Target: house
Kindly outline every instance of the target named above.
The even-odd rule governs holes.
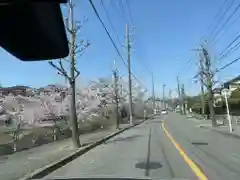
[[[0,88],[0,96],[6,96],[10,94],[13,94],[15,96],[19,95],[26,96],[26,93],[29,88],[30,90],[30,87],[26,86],[14,86],[12,87],[4,87]]]
[[[223,83],[221,87],[215,88],[213,90],[214,99],[215,101],[213,102],[218,103],[219,103],[224,99],[222,98],[223,94],[222,93],[223,89],[227,89],[231,91],[229,92],[232,92],[240,88],[240,75],[236,77],[224,83]]]
[[[240,88],[240,75],[228,81],[223,84],[223,87],[229,89],[231,92],[239,88]]]
[[[222,100],[222,96],[221,91],[222,93],[222,88],[214,88],[213,90],[213,94],[215,102],[216,103],[223,101]]]
[[[49,85],[48,85],[44,87],[39,88],[38,90],[40,94],[44,94],[47,95],[45,94],[49,95],[53,93],[57,93],[57,92],[59,93],[63,91],[66,91],[67,88],[65,86],[57,84],[51,84]]]

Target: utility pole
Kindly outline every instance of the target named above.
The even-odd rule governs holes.
[[[184,84],[182,84],[181,91],[181,96],[182,108],[182,112],[185,116],[186,115],[186,111],[185,98],[185,93]]]
[[[166,109],[165,98],[165,89],[166,85],[164,83],[163,86],[163,91],[162,89],[163,93],[162,91],[163,95],[162,94],[163,97],[163,105],[164,109]]]
[[[152,73],[152,104],[153,110],[153,114],[155,114],[155,95],[154,82],[154,78]]]
[[[205,116],[205,102],[204,93],[205,95],[204,90],[204,60],[202,56],[201,55],[200,53],[200,62],[199,60],[200,64],[200,75],[201,91],[201,112],[202,116]]]
[[[213,76],[213,72],[211,72],[211,61],[207,50],[203,47],[202,46],[202,50],[201,50],[203,54],[205,62],[205,68],[204,75],[206,76],[206,80],[205,85],[207,89],[208,93],[208,103],[210,114],[212,121],[212,126],[217,126],[217,124],[215,116],[214,102],[213,91],[212,89],[214,81]]]
[[[127,53],[128,69],[128,77],[129,93],[129,121],[131,125],[133,122],[133,113],[132,98],[132,87],[131,72],[131,67],[130,56],[130,52],[131,48],[130,41],[129,28],[127,23],[126,26],[126,31],[127,47]]]
[[[178,99],[180,108],[180,112],[182,115],[182,101],[180,89],[179,81],[179,77],[177,77],[177,85],[178,95]]]
[[[171,109],[173,109],[173,104],[174,104],[173,100],[174,101],[172,97],[172,90],[170,88],[169,93],[169,102],[171,102]]]
[[[116,129],[119,129],[120,118],[119,113],[119,99],[118,84],[119,77],[118,76],[118,72],[117,68],[115,68],[113,69],[114,85],[114,96],[116,107]],[[114,61],[114,66],[115,64],[115,59]]]

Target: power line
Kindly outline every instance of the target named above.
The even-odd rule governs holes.
[[[239,49],[240,45],[240,43],[239,41],[236,45],[229,49],[226,53],[221,55],[217,60],[218,61],[219,61],[225,58],[230,55],[238,49]]]
[[[123,3],[123,1],[121,0],[119,4],[122,11],[123,15],[125,15],[125,11],[126,13]],[[143,65],[143,66],[146,71],[152,75],[154,73],[150,72],[151,71],[147,68],[145,68],[147,67]],[[105,6],[104,5],[103,0],[101,0],[102,4],[104,7],[106,14],[109,14],[108,13]],[[111,22],[109,15],[108,16],[108,18],[110,21]],[[113,25],[113,23],[111,23],[113,28],[115,29]],[[131,14],[129,11],[129,16]],[[131,18],[130,16],[130,20],[131,22]],[[140,82],[139,80],[136,81]],[[134,77],[135,79],[137,78],[135,77]],[[139,83],[141,84],[143,83]],[[126,16],[127,18],[127,15]]]
[[[236,38],[235,37],[233,41],[230,42],[232,43],[228,43],[230,44],[222,51],[221,52],[219,55],[220,56],[225,52],[226,52],[228,48],[230,48],[240,37],[240,33]]]
[[[219,36],[211,43],[213,47],[219,40],[220,40],[224,33],[225,34],[230,28],[231,27],[240,19],[240,13],[238,17],[237,15],[237,18],[233,21],[232,22],[227,28],[226,30],[225,28],[225,32],[224,30],[222,34],[221,32],[221,36]]]
[[[128,24],[133,24],[132,16],[129,3],[128,2],[130,1],[127,0],[126,3],[127,1],[126,8],[127,6],[127,11],[129,15],[130,23]],[[119,5],[124,16],[125,14],[126,16],[127,17],[128,17],[125,12],[126,12],[123,4],[123,0],[120,0]],[[153,73],[147,68],[146,67],[146,66],[142,64],[146,72],[147,72],[152,75]]]
[[[118,42],[120,45],[121,46],[122,46],[119,36],[118,36],[115,28],[112,22],[108,12],[104,4],[103,0],[101,0],[101,5],[102,5],[104,10],[106,14],[106,16],[109,22],[112,29],[116,35],[117,37]]]
[[[129,16],[131,24],[133,24],[133,20],[130,6],[129,2],[131,1],[127,0],[125,1],[126,3],[126,5]]]
[[[220,68],[219,68],[214,72],[218,72],[226,68],[240,60],[240,57],[239,57],[234,60],[228,63]]]
[[[211,32],[210,30],[209,36],[210,36],[215,32],[217,28],[221,23],[224,18],[231,7],[232,5],[233,4],[229,4],[229,6],[227,6],[221,17],[220,14],[221,13],[223,8],[224,8],[228,1],[229,0],[225,0],[223,4],[220,8],[218,12],[215,16],[214,19],[208,29],[210,29],[211,26],[214,26],[211,28]],[[218,20],[215,24],[214,21],[216,20],[218,19]],[[219,19],[217,18],[219,15],[220,17]],[[212,25],[216,24],[215,25],[215,26]]]
[[[92,0],[89,0],[90,3],[97,17],[101,24],[108,36],[112,44],[117,52],[118,56],[120,57],[123,62],[126,67],[127,65],[127,64],[123,58],[115,43],[106,27],[99,15],[99,14],[96,9],[94,4],[93,4]]]
[[[211,27],[214,26],[215,23],[214,22],[219,18],[217,17],[221,15],[220,14],[222,11],[224,7],[228,1],[229,0],[225,0],[224,2],[217,13],[213,19],[212,23],[210,23],[209,27],[208,25],[208,30],[213,29],[211,30],[215,29]],[[221,18],[220,17],[220,19],[221,19]],[[218,25],[218,24],[217,23],[217,25]]]
[[[115,0],[111,0],[113,8],[116,8],[117,10],[120,14],[123,21],[125,22],[125,19],[127,22],[127,20],[122,9],[121,8],[119,3],[115,3],[117,2]],[[117,6],[117,4],[118,4],[118,5]]]
[[[216,34],[215,32],[215,36],[214,34],[212,41],[216,40],[215,39],[223,29],[224,28],[225,28],[228,23],[231,19],[236,13],[239,9],[240,7],[240,3],[239,3],[234,10],[227,19],[222,25],[220,28],[220,30],[219,28]]]
[[[190,68],[192,65],[194,61],[194,58],[190,58],[187,62],[186,64],[188,64],[182,68],[184,69],[181,69],[181,71],[179,71],[179,75],[180,73],[182,77],[183,73],[185,76],[185,73],[189,72],[185,70],[187,69],[185,68]]]
[[[127,9],[126,7],[129,16],[130,24],[134,25],[133,24],[133,23],[131,11],[129,1],[127,1],[129,0],[125,1],[126,3],[126,5]],[[146,72],[147,72],[151,75],[154,73],[152,72],[146,67],[147,66],[142,63],[143,66]],[[123,14],[125,12],[126,12],[123,4],[123,0],[120,1],[120,2]],[[128,17],[127,14],[126,17]]]
[[[100,16],[97,10],[96,9],[95,5],[93,4],[92,0],[89,0],[90,3],[92,8],[93,8],[94,11],[97,17],[101,24],[108,36],[118,55],[126,67],[128,66],[124,59],[123,58],[115,43],[110,34],[105,25],[100,17]],[[136,80],[141,84],[142,84],[140,80],[131,72],[131,74],[134,78]]]
[[[127,21],[130,25],[129,19],[128,21],[128,17],[123,4],[122,0],[119,0],[118,3],[121,11],[126,20],[126,23]]]

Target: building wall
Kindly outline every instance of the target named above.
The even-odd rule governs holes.
[[[233,91],[237,89],[238,88],[240,88],[240,80],[236,80],[236,81],[231,82],[228,88],[230,91]]]

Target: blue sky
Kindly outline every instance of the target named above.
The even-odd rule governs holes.
[[[170,89],[176,89],[176,76],[180,76],[180,81],[185,84],[187,94],[196,94],[200,89],[198,84],[194,84],[192,78],[196,73],[198,56],[192,49],[197,48],[203,35],[207,35],[209,32],[208,28],[224,0],[184,0],[180,1],[176,0],[127,0],[122,0],[125,10],[131,10],[132,22],[133,27],[130,28],[132,34],[131,39],[135,42],[132,46],[132,71],[141,81],[147,88],[151,89],[151,75],[144,69],[146,68],[154,72],[155,78],[155,89],[157,94],[161,94],[162,84],[167,84],[166,92]],[[90,80],[111,75],[111,71],[114,59],[116,59],[121,75],[127,75],[126,68],[121,61],[96,16],[87,0],[75,0],[76,7],[75,12],[75,16],[77,20],[82,20],[85,15],[89,18],[79,33],[80,38],[88,39],[92,44],[78,60],[78,67],[82,73],[78,80],[78,84],[84,85]],[[3,86],[18,85],[22,84],[37,87],[52,83],[64,83],[64,79],[57,75],[56,71],[49,66],[47,61],[37,62],[22,62],[6,52],[2,49],[0,53],[0,58],[2,62],[0,73],[0,82]],[[125,42],[125,34],[126,19],[130,16],[127,12],[124,16],[120,8],[120,0],[115,0],[114,4],[109,0],[103,0],[112,21],[116,30],[115,34],[111,28],[100,0],[93,0],[100,15],[109,30],[117,45],[122,55],[126,60],[126,51],[119,44],[116,37],[117,34],[123,45]],[[217,56],[223,48],[227,46],[240,30],[239,25],[239,20],[232,27],[224,33],[216,45],[208,47],[213,57]],[[240,61],[217,75],[218,79],[223,82],[239,74]],[[219,67],[232,60],[238,55],[238,51],[231,56],[218,64],[214,64],[215,67]],[[63,6],[63,13],[65,16],[65,9]],[[233,8],[238,4],[235,1]],[[239,11],[236,16],[240,14]]]

